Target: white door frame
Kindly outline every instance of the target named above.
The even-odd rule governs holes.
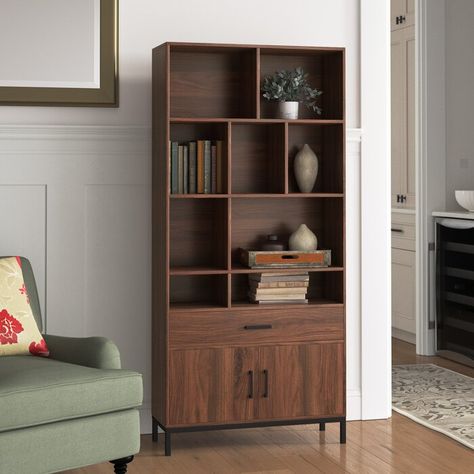
[[[390,137],[391,133],[390,102],[390,0],[360,0],[361,111],[362,144],[361,149],[361,350],[361,407],[362,419],[387,418],[391,416],[391,210],[391,160]]]
[[[416,205],[416,260],[416,349],[418,354],[433,355],[435,350],[434,339],[434,329],[429,329],[429,321],[434,321],[435,309],[434,304],[435,300],[433,274],[434,256],[427,245],[434,240],[434,232],[431,214],[434,210],[444,209],[446,202],[446,182],[445,155],[446,151],[445,80],[445,22],[446,0],[417,0],[416,5],[416,93]]]

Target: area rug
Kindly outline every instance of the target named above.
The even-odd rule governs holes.
[[[474,450],[474,379],[432,364],[421,364],[419,365],[402,365],[394,366],[392,370],[392,398],[393,410],[431,429],[446,435]]]

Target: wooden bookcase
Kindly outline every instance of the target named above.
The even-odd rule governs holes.
[[[168,456],[171,451],[170,437],[173,432],[283,424],[318,423],[322,431],[326,422],[340,422],[341,442],[345,442],[345,197],[344,169],[345,149],[344,48],[326,48],[172,43],[166,43],[153,50],[153,320],[152,336],[153,358],[153,439],[158,440],[158,425],[165,431],[165,449]],[[247,301],[248,274],[256,271],[244,267],[238,262],[237,248],[257,248],[262,238],[272,232],[286,239],[301,223],[305,223],[318,235],[319,248],[332,249],[332,267],[310,270],[309,305],[254,305]],[[170,194],[169,141],[189,141],[199,139],[224,140],[224,194]],[[299,120],[275,119],[274,105],[261,98],[260,83],[263,75],[301,65],[310,75],[311,84],[324,91],[320,101],[323,113],[316,117],[301,107]],[[314,193],[298,193],[292,169],[296,151],[307,142],[319,157],[319,173]],[[262,325],[267,329],[253,330],[254,325]]]

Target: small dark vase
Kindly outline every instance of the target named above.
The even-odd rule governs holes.
[[[267,251],[282,251],[286,249],[286,244],[279,240],[278,236],[273,234],[269,234],[271,235],[267,235],[267,240],[262,245],[262,250]]]

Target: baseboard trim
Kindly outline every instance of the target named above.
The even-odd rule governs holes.
[[[393,327],[392,328],[392,337],[402,340],[402,341],[407,342],[411,344],[416,344],[416,334]]]

